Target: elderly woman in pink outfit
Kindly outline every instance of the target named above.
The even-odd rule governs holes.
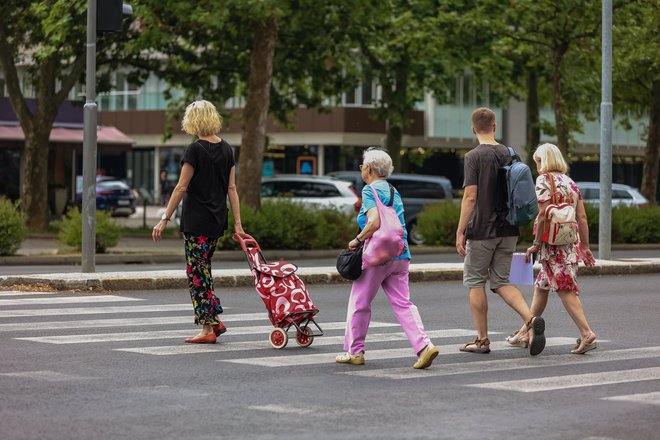
[[[408,279],[409,275],[409,264],[411,257],[408,247],[402,200],[398,192],[394,190],[394,198],[392,203],[403,229],[403,253],[382,265],[365,268],[360,277],[353,283],[349,300],[344,345],[345,353],[336,357],[336,362],[357,365],[364,365],[364,355],[365,341],[371,317],[371,304],[380,287],[382,287],[418,359],[413,367],[417,369],[429,368],[439,351],[431,342],[424,329],[417,307],[411,302]],[[373,189],[383,204],[388,205],[392,193],[387,179],[393,171],[392,160],[386,152],[376,149],[367,149],[363,156],[363,162],[360,166],[362,178],[366,184],[362,191],[362,206],[357,219],[361,231],[349,244],[349,248],[353,249],[373,235],[381,224]]]
[[[538,147],[533,156],[539,173],[536,183],[536,190],[539,208],[539,212],[535,225],[535,238],[533,244],[525,253],[528,261],[532,254],[538,253],[538,261],[541,265],[541,270],[536,280],[531,310],[535,316],[541,315],[547,304],[549,291],[556,291],[568,313],[580,331],[580,337],[571,353],[583,354],[596,348],[596,334],[592,331],[586,318],[579,294],[581,290],[577,282],[578,264],[581,260],[588,266],[594,266],[595,260],[589,246],[589,235],[587,218],[581,194],[573,180],[566,175],[568,167],[560,151],[555,145],[546,143]],[[545,209],[552,201],[554,189],[558,203],[569,203],[575,208],[579,239],[576,243],[561,245],[551,245],[542,242],[542,236],[545,229]],[[528,343],[528,337],[526,325],[506,338],[510,345],[526,347]]]

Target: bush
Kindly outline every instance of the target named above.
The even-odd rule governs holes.
[[[0,197],[0,255],[14,255],[17,251],[25,238],[27,231],[22,214],[18,211],[19,201],[14,203],[4,197]]]
[[[103,253],[109,248],[116,246],[122,235],[122,230],[120,226],[112,220],[109,213],[102,211],[96,211],[96,253]],[[78,208],[72,208],[61,222],[60,227],[59,237],[62,244],[72,247],[78,250],[82,250],[82,217]]]
[[[343,248],[352,239],[356,232],[357,226],[352,216],[331,208],[313,209],[300,204],[285,200],[271,201],[263,201],[259,211],[246,206],[241,206],[241,220],[244,230],[255,238],[260,245],[262,249],[290,249],[294,250],[311,249],[332,249]],[[230,214],[228,231],[220,239],[218,243],[218,249],[239,249],[238,245],[233,239],[233,219]]]
[[[423,210],[419,215],[417,219],[417,226],[420,233],[424,236],[426,245],[454,245],[456,241],[456,231],[460,217],[460,204],[452,202],[448,203],[435,204],[425,206]]]

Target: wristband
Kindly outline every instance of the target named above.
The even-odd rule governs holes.
[[[533,246],[537,246],[537,247],[541,246],[541,242],[539,242],[535,240],[534,242],[533,240]]]
[[[358,237],[357,235],[355,238],[356,241],[357,239],[358,243],[362,243],[362,242]]]

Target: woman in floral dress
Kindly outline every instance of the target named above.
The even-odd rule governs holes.
[[[541,315],[547,304],[549,291],[556,291],[561,299],[566,310],[577,326],[580,332],[580,337],[571,353],[583,354],[596,348],[596,335],[591,329],[586,318],[579,294],[581,290],[577,280],[579,261],[583,262],[588,266],[593,266],[596,262],[589,248],[589,234],[586,214],[581,194],[573,180],[566,175],[568,167],[559,149],[554,144],[543,144],[537,148],[533,156],[539,173],[536,183],[536,189],[539,211],[534,227],[535,238],[533,244],[526,252],[528,262],[532,254],[538,253],[538,261],[542,266],[536,280],[531,310],[535,316]],[[546,223],[544,213],[547,206],[552,203],[552,185],[550,179],[554,179],[558,203],[569,203],[575,208],[579,239],[576,243],[564,245],[549,245],[541,240]],[[510,345],[526,347],[528,343],[526,325],[506,339]]]

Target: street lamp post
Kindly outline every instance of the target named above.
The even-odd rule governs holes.
[[[83,163],[82,237],[82,254],[81,273],[91,273],[95,272],[96,185],[97,141],[97,115],[96,92],[96,36],[97,0],[88,0],[87,23],[86,70],[86,83],[85,87],[86,101],[84,108]]]
[[[612,185],[612,125],[613,115],[612,92],[612,0],[602,0],[602,90],[601,113],[600,142],[600,193],[599,216],[599,242],[598,255],[600,259],[611,259],[611,207]]]

